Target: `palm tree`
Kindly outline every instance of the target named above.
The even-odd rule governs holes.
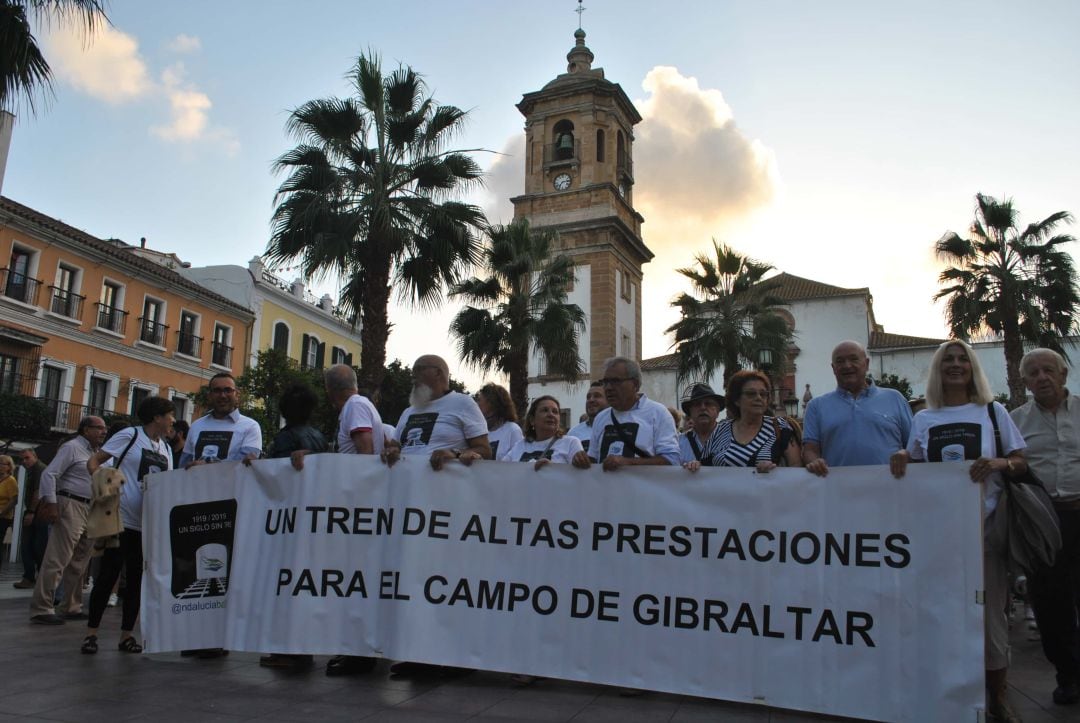
[[[964,239],[954,232],[947,232],[936,244],[937,256],[949,265],[939,274],[939,282],[945,285],[933,298],[946,300],[946,319],[953,335],[962,339],[989,330],[1002,336],[1011,406],[1024,404],[1026,394],[1019,368],[1025,344],[1045,346],[1064,353],[1060,339],[1077,331],[1075,312],[1080,301],[1075,269],[1071,257],[1061,246],[1076,239],[1069,234],[1054,234],[1057,225],[1071,223],[1074,217],[1063,210],[1021,230],[1011,198],[1000,201],[980,193],[976,197],[976,215],[970,229],[970,239]]]
[[[677,270],[691,282],[692,290],[703,298],[698,298],[690,293],[683,293],[671,304],[680,310],[682,318],[665,331],[674,334],[679,365],[678,380],[708,379],[718,367],[723,366],[725,386],[732,375],[743,367],[743,362],[753,362],[764,358],[763,351],[777,361],[771,370],[773,375],[782,374],[786,351],[792,339],[792,333],[785,319],[775,312],[787,303],[772,294],[777,284],[763,277],[775,267],[740,254],[729,246],[713,239],[713,257],[706,254],[694,255],[696,266]]]
[[[384,77],[377,54],[360,55],[349,76],[355,96],[309,101],[291,113],[286,128],[299,144],[275,161],[275,171],[290,174],[276,193],[272,235],[265,256],[271,264],[282,265],[299,259],[303,274],[320,279],[329,276],[345,279],[339,300],[346,314],[361,318],[361,380],[373,388],[382,381],[390,326],[387,313],[392,284],[401,301],[428,308],[439,305],[447,291],[479,257],[478,230],[485,222],[478,207],[450,200],[452,194],[479,182],[482,172],[466,151],[450,150],[446,146],[462,126],[466,114],[456,107],[435,104],[419,74],[405,66]]]
[[[528,365],[530,350],[534,349],[546,360],[546,372],[572,382],[585,372],[585,364],[578,354],[578,340],[585,327],[585,314],[577,305],[564,303],[575,273],[572,259],[562,254],[551,255],[556,235],[549,231],[532,231],[527,220],[523,219],[504,226],[492,226],[488,232],[490,242],[483,251],[487,278],[472,278],[456,285],[450,295],[470,303],[456,315],[450,326],[451,334],[457,339],[459,355],[463,361],[482,371],[497,370],[509,376],[511,398],[520,411],[527,407]]]
[[[51,70],[32,32],[32,26],[46,26],[54,22],[61,24],[71,23],[82,26],[89,37],[101,22],[108,22],[102,0],[0,0],[0,110],[14,112],[20,97],[34,111],[34,98],[51,89]]]

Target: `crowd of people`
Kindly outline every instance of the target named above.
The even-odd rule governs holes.
[[[1058,673],[1052,701],[1063,706],[1080,702],[1080,463],[1080,399],[1066,390],[1067,366],[1059,353],[1037,348],[1024,356],[1021,372],[1034,398],[1010,413],[995,401],[974,350],[962,340],[943,343],[933,357],[926,382],[925,409],[913,415],[911,403],[897,391],[877,386],[868,378],[869,360],[864,347],[850,340],[837,344],[830,360],[837,388],[808,402],[802,423],[773,412],[771,379],[757,370],[741,370],[730,376],[722,395],[703,382],[689,386],[679,403],[685,416],[642,393],[641,369],[634,360],[618,356],[604,362],[603,375],[588,388],[583,419],[568,431],[560,428],[560,400],[547,394],[532,400],[519,427],[518,411],[503,386],[487,383],[473,396],[451,390],[448,364],[438,355],[420,356],[412,367],[413,387],[409,405],[394,426],[384,424],[373,400],[359,391],[355,369],[339,363],[325,372],[326,395],[340,417],[334,445],[309,423],[318,396],[303,384],[287,388],[279,404],[285,422],[265,456],[290,458],[294,468],[303,469],[305,456],[328,452],[376,455],[391,466],[403,456],[424,456],[436,472],[452,462],[468,465],[480,460],[587,468],[595,464],[611,474],[626,466],[677,465],[696,475],[704,467],[752,467],[764,475],[779,466],[804,467],[809,474],[826,477],[832,467],[886,464],[898,479],[912,462],[965,461],[972,481],[986,486],[984,516],[994,513],[1004,479],[1034,472],[1049,491],[1059,517],[1064,545],[1053,567],[1028,576],[1044,652]],[[30,621],[51,626],[86,618],[88,629],[81,652],[97,653],[99,626],[107,598],[123,569],[127,578],[118,648],[125,653],[142,652],[133,632],[139,609],[139,582],[142,566],[140,482],[148,473],[230,460],[248,462],[263,455],[259,424],[239,412],[235,379],[224,372],[210,379],[210,411],[188,427],[175,420],[172,402],[154,396],[137,409],[141,426],[121,430],[107,440],[103,420],[89,416],[46,468],[31,449],[21,453],[31,492],[23,534],[25,576],[16,587],[34,587]],[[1000,721],[1020,721],[1006,695],[1010,569],[1007,552],[984,545],[985,659],[988,712]],[[109,463],[136,484],[123,484],[119,508],[123,528],[117,539],[97,543],[102,560],[90,597],[89,613],[83,613],[81,582],[95,542],[86,535],[94,472]],[[370,673],[375,658],[337,655],[326,663],[327,676]],[[14,507],[5,491],[13,460],[0,455],[0,526]],[[265,667],[289,667],[310,663],[312,657],[271,653],[260,658]],[[402,661],[390,666],[396,676],[431,674],[442,669],[422,663]],[[214,658],[226,650],[188,650],[183,653]]]

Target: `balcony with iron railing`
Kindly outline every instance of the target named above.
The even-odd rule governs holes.
[[[125,334],[126,330],[126,319],[129,313],[116,307],[109,306],[102,303],[97,303],[97,319],[96,324],[97,328],[112,332],[121,335]]]
[[[139,340],[145,343],[160,347],[164,347],[168,326],[144,317],[139,318],[140,325]]]
[[[97,416],[104,417],[114,413],[110,410],[106,409],[105,405],[92,406],[75,404],[67,401],[43,397],[36,398],[48,407],[51,415],[51,425],[54,430],[73,431],[77,429],[80,421],[87,416]]]
[[[177,331],[177,339],[176,352],[190,357],[199,357],[201,353],[201,347],[202,337],[189,333]]]
[[[81,317],[83,304],[85,297],[77,294],[69,290],[54,286],[50,286],[51,296],[51,300],[49,310],[53,313],[71,319],[79,320]]]
[[[215,341],[212,344],[212,352],[211,363],[217,366],[231,369],[231,355],[234,348],[221,342]]]
[[[29,305],[36,305],[38,293],[43,281],[30,277],[25,274],[14,271],[9,268],[2,268],[0,272],[0,289],[5,297]]]

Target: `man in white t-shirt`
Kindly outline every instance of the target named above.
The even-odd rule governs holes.
[[[457,460],[467,465],[479,459],[492,459],[492,452],[487,435],[487,422],[478,405],[470,396],[450,390],[449,369],[444,359],[434,355],[426,355],[418,358],[412,367],[413,387],[410,397],[410,405],[402,414],[396,428],[396,437],[386,447],[382,455],[383,461],[392,466],[402,455],[427,456],[433,469],[439,471],[448,461]],[[446,670],[441,666],[405,661],[392,664],[390,671],[393,675],[404,676],[436,675]]]
[[[604,377],[601,381],[609,407],[598,413],[594,421],[588,456],[593,461],[602,463],[604,471],[613,471],[625,466],[658,465],[680,465],[679,446],[674,422],[666,407],[649,399],[641,391],[641,374],[639,365],[627,357],[613,357],[604,363]]]
[[[442,358],[434,355],[425,355],[417,359],[412,368],[413,384],[409,407],[402,413],[398,423],[394,442],[386,447],[382,458],[391,466],[403,455],[427,455],[433,469],[440,470],[446,462],[456,459],[467,465],[478,459],[492,459],[492,453],[487,434],[487,422],[477,404],[470,396],[450,390],[448,366]]]
[[[238,408],[239,403],[235,379],[231,374],[223,372],[214,375],[209,382],[210,412],[192,423],[180,460],[180,466],[184,469],[209,462],[230,461],[241,461],[245,459],[257,459],[262,453],[262,433],[259,424],[254,420],[239,413]]]
[[[579,423],[567,432],[568,436],[576,437],[581,440],[584,451],[588,452],[592,434],[592,425],[598,413],[607,408],[608,404],[605,397],[604,388],[600,381],[593,381],[586,395],[585,410],[587,419]]]

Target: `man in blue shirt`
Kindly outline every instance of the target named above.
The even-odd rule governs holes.
[[[807,470],[820,476],[827,476],[829,466],[888,465],[890,454],[906,447],[911,427],[911,411],[907,401],[898,391],[878,387],[867,380],[869,359],[863,346],[854,341],[843,341],[833,349],[831,366],[838,385],[836,390],[811,400],[805,412],[803,458]]]

